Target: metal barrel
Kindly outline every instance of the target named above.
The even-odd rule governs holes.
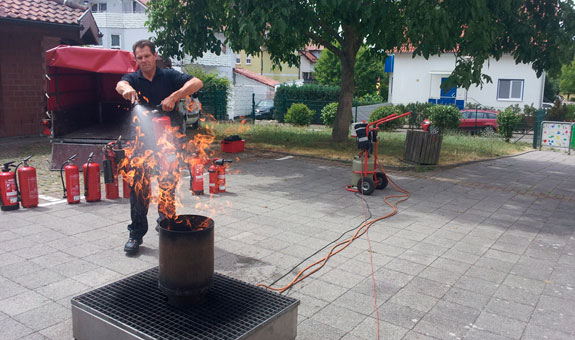
[[[179,215],[172,219],[165,219],[160,223],[159,240],[159,279],[158,283],[160,290],[168,296],[168,303],[175,305],[185,305],[200,301],[202,297],[211,287],[214,274],[214,221],[206,216],[194,215]]]

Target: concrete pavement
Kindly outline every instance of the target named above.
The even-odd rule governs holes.
[[[575,208],[575,157],[559,152],[545,151],[464,166],[448,170],[422,173],[393,172],[389,175],[413,196],[399,206],[399,214],[373,225],[369,231],[371,253],[365,236],[328,261],[324,268],[290,290],[288,295],[299,298],[298,339],[376,339],[379,326],[380,339],[575,339],[575,245],[573,215]],[[382,198],[395,192],[389,187],[363,199],[344,189],[350,178],[350,166],[295,157],[240,155],[227,179],[228,193],[199,199],[189,195],[187,179],[181,182],[184,206],[177,212],[209,215],[216,221],[216,271],[250,283],[270,283],[290,270],[293,266],[362,222],[366,215],[381,216],[391,211]],[[70,205],[62,203],[0,214],[0,339],[71,339],[70,297],[157,265],[158,237],[153,229],[147,233],[139,256],[127,257],[121,249],[128,236],[129,205],[126,200]],[[152,227],[156,217],[155,206],[151,206],[148,218]],[[300,265],[299,269],[325,255],[325,251]],[[291,280],[296,273],[290,273],[278,286]],[[374,310],[374,289],[376,293],[378,313]],[[372,279],[371,260],[374,266],[375,288]]]

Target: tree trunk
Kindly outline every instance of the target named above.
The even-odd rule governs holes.
[[[338,107],[332,131],[332,138],[334,141],[341,142],[347,139],[352,115],[352,110],[353,98],[355,89],[354,72],[355,61],[357,52],[355,48],[351,47],[347,48],[343,45],[340,59],[342,67],[340,93]]]

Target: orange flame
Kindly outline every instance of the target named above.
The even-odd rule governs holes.
[[[215,139],[215,134],[212,127],[208,126],[205,133],[195,135],[191,140],[179,131],[177,127],[165,126],[161,136],[150,136],[146,136],[145,130],[149,135],[153,133],[149,125],[147,129],[142,128],[145,120],[151,125],[152,117],[150,110],[143,110],[134,115],[133,120],[136,126],[135,140],[128,143],[125,149],[126,156],[119,165],[120,173],[138,195],[147,198],[153,203],[158,204],[158,210],[170,219],[177,219],[176,210],[183,205],[180,199],[182,194],[179,190],[180,186],[176,186],[180,178],[180,166],[187,166],[189,170],[195,164],[207,164],[213,155],[209,148]],[[215,211],[211,205],[198,202],[196,206],[196,211]],[[193,110],[197,104],[201,111],[201,103],[193,101],[188,97],[186,101],[188,109]],[[151,189],[151,184],[157,182],[158,195],[154,196]],[[155,148],[149,148],[149,140],[152,137],[156,143]],[[202,121],[208,120],[215,121],[213,117],[204,114]],[[195,228],[206,228],[207,226],[189,226]],[[141,175],[146,171],[150,172],[150,176]],[[144,95],[143,100],[150,102]],[[144,141],[148,140],[148,146]]]

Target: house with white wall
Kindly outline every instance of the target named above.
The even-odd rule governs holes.
[[[99,43],[102,47],[116,49],[131,50],[134,43],[139,40],[144,39],[149,39],[155,35],[147,30],[144,24],[147,19],[146,10],[146,6],[147,0],[92,0],[83,2],[90,7],[102,34]]]
[[[242,116],[248,116],[251,112],[253,104],[256,104],[260,101],[266,99],[273,99],[275,95],[275,87],[280,84],[279,81],[262,75],[240,67],[236,67],[234,70],[234,86],[232,99],[234,102],[235,111],[234,112],[235,117]]]
[[[389,102],[395,104],[405,104],[419,102],[428,102],[440,104],[454,104],[461,109],[470,104],[479,104],[501,110],[517,103],[521,108],[525,105],[532,105],[537,108],[542,106],[545,76],[538,77],[530,64],[516,64],[511,55],[505,55],[498,60],[490,59],[483,64],[482,73],[489,75],[492,79],[492,83],[485,83],[481,86],[473,86],[466,90],[462,88],[441,89],[441,84],[454,70],[456,61],[455,54],[447,53],[436,56],[430,56],[428,60],[420,56],[412,57],[412,51],[405,50],[387,57],[385,68],[389,75]]]

